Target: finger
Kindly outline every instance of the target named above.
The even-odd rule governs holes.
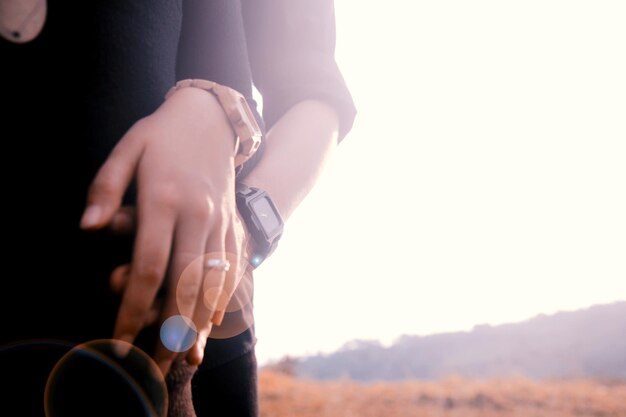
[[[129,206],[125,206],[120,208],[114,213],[108,226],[109,230],[115,234],[120,235],[129,235],[133,234],[136,230],[137,225],[136,218],[136,211],[134,207]]]
[[[175,221],[172,204],[165,203],[162,199],[147,201],[143,196],[140,187],[139,200],[139,219],[128,283],[125,290],[119,310],[114,332],[114,338],[132,343],[144,326],[146,316],[154,302],[156,294],[161,286],[166,272],[170,254]]]
[[[204,355],[204,348],[213,326],[212,318],[217,310],[219,305],[222,304],[221,298],[225,297],[225,293],[223,289],[224,282],[227,272],[219,269],[206,269],[205,276],[200,297],[200,302],[197,303],[194,315],[194,322],[198,330],[198,334],[196,342],[188,353],[187,358],[188,363],[192,365],[199,365]],[[206,259],[224,259],[214,257],[218,254],[212,252]]]
[[[228,303],[228,294],[224,289],[225,283],[229,280],[230,272],[214,269],[207,271],[205,280],[203,284],[203,292],[201,296],[201,303],[199,303],[194,314],[195,320],[202,326],[208,326],[209,323],[218,325],[221,323],[216,323],[213,319],[219,311],[223,311]]]
[[[110,285],[113,292],[118,295],[123,293],[128,283],[130,275],[130,264],[126,264],[118,267],[112,272],[110,280]],[[149,312],[147,313],[144,326],[148,327],[153,325],[157,322],[161,312],[162,304],[161,300],[156,299]]]
[[[231,227],[226,234],[225,240],[226,256],[230,264],[230,268],[226,273],[222,292],[218,297],[215,312],[211,319],[213,324],[218,325],[222,323],[228,303],[239,283],[243,273],[241,269],[242,263],[243,250],[244,242],[242,236],[237,235],[235,229]]]
[[[128,132],[115,147],[98,172],[88,191],[87,206],[81,219],[80,226],[84,229],[98,229],[104,227],[109,221],[121,203],[122,198],[133,176],[142,151],[141,141],[131,139]]]
[[[221,299],[225,294],[223,290],[225,280],[230,269],[226,268],[209,266],[208,262],[216,260],[224,260],[231,262],[224,249],[224,234],[223,230],[214,230],[206,245],[208,249],[207,253],[204,257],[204,275],[202,285],[202,290],[200,296],[200,301],[197,305],[194,314],[194,322],[198,330],[198,339],[190,351],[187,356],[187,361],[193,365],[198,365],[202,360],[205,345],[213,326],[211,319],[218,307],[224,303]],[[222,247],[219,251],[215,249]]]
[[[253,296],[253,291],[252,272],[247,269],[243,271],[243,275],[238,284],[233,295],[232,294],[227,306],[225,312],[230,313],[240,311],[251,305]]]
[[[198,332],[198,336],[196,341],[192,348],[189,351],[187,355],[186,360],[190,365],[195,366],[199,366],[202,362],[204,357],[204,353],[207,341],[210,335],[212,328],[212,323],[209,323],[205,328]]]
[[[157,300],[151,309],[146,316],[144,323],[144,326],[147,327],[155,325],[158,321],[161,315],[161,303]]]
[[[112,273],[110,279],[110,286],[112,291],[116,294],[122,294],[127,285],[129,278],[130,268],[130,264],[124,264],[114,269]]]
[[[216,310],[211,319],[211,323],[212,323],[219,326],[222,323],[225,316],[225,306],[224,308]],[[220,298],[227,298],[227,293],[224,291],[220,296]]]
[[[206,205],[203,213],[199,208],[197,216],[181,214],[185,219],[177,228],[168,285],[170,289],[166,298],[162,318],[164,322],[171,317],[182,316],[195,325],[194,314],[200,292],[203,275],[203,258],[209,226],[208,220],[209,216],[209,211]],[[162,339],[155,349],[154,360],[165,375],[172,362],[180,352],[188,350],[190,346],[185,346],[190,340],[186,337],[180,337],[179,340],[170,340],[168,344]]]

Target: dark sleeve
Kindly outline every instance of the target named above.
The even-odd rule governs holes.
[[[239,0],[183,0],[182,23],[179,40],[176,73],[176,78],[180,80],[190,78],[198,78],[214,81],[235,89],[245,96],[262,130],[264,130],[264,125],[252,96],[252,83],[243,24],[241,6]],[[259,149],[238,171],[238,176],[245,177],[256,165],[262,156],[265,148],[264,140]]]
[[[235,89],[248,98],[251,96],[251,78],[249,66],[241,11],[239,2],[231,0],[183,0],[182,24],[179,41],[176,73],[178,79],[197,78],[211,80]]]
[[[249,56],[254,84],[263,96],[263,113],[267,128],[271,127],[285,112],[299,102],[308,99],[317,99],[327,102],[337,111],[340,120],[339,139],[343,139],[352,126],[356,112],[352,98],[334,58],[335,44],[335,21],[333,0],[242,0],[243,12]]]

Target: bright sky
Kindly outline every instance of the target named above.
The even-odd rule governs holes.
[[[520,321],[540,313],[549,313],[626,299],[626,1],[539,0],[511,1],[336,0],[338,35],[337,58],[360,111],[355,127],[339,148],[322,181],[289,222],[279,249],[257,272],[255,302],[259,361],[332,350],[353,339],[378,339],[388,344],[401,334],[420,334],[471,329],[475,324]]]

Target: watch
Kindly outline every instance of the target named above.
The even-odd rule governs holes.
[[[236,190],[236,201],[239,212],[244,221],[253,240],[253,252],[250,258],[250,264],[254,267],[259,266],[276,248],[283,231],[284,222],[277,208],[266,191],[259,188],[251,187],[238,182]]]
[[[235,90],[212,81],[197,79],[188,79],[177,82],[167,93],[165,99],[169,98],[174,92],[182,88],[191,87],[202,89],[211,93],[217,98],[227,117],[237,137],[236,138],[235,148],[236,152],[235,159],[235,166],[240,166],[254,154],[261,144],[262,133],[250,108],[243,95]]]

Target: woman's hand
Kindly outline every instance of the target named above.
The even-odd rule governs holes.
[[[238,261],[237,269],[227,274],[224,283],[220,307],[216,312],[211,323],[198,338],[188,353],[187,360],[192,365],[199,365],[202,361],[207,340],[210,335],[213,323],[218,325],[226,312],[245,310],[251,301],[251,276],[252,270],[249,260],[254,248],[253,242],[250,238],[249,233],[242,220],[234,224],[244,230],[237,234],[242,252]],[[134,235],[136,231],[136,208],[128,206],[123,206],[114,214],[108,227],[109,231],[117,235]],[[122,296],[126,290],[129,278],[130,264],[118,266],[111,274],[110,285],[113,292]],[[161,316],[162,300],[158,297],[145,319],[145,327],[155,325]],[[243,330],[241,326],[242,322],[237,322],[234,328],[222,329],[220,339],[226,334],[237,335]],[[210,285],[210,280],[206,280],[203,285],[203,289]],[[226,302],[226,308],[222,308]]]
[[[167,291],[161,313],[161,322],[174,315],[181,315],[192,320],[198,330],[198,340],[187,357],[190,363],[198,364],[203,356],[200,347],[208,336],[213,322],[220,323],[229,295],[236,288],[245,240],[244,229],[237,215],[235,200],[234,134],[226,117],[216,98],[208,92],[193,88],[185,88],[176,92],[153,114],[137,122],[119,142],[96,176],[89,190],[87,207],[81,221],[81,228],[93,230],[108,226],[120,208],[122,198],[131,181],[135,178],[137,185],[136,236],[131,264],[126,269],[118,268],[113,275],[125,275],[124,290],[113,337],[131,343],[149,320],[157,292],[164,284]],[[154,359],[165,375],[177,354],[158,344]],[[229,272],[216,268],[207,268],[206,259],[228,259],[231,265]]]

